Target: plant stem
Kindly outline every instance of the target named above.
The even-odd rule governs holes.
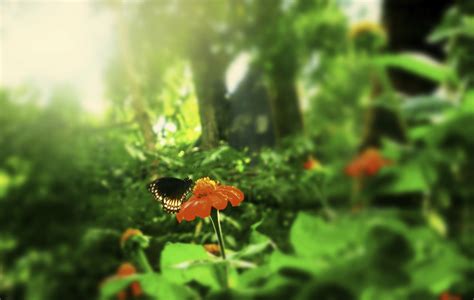
[[[220,280],[223,287],[228,289],[229,285],[228,268],[226,258],[224,240],[221,227],[220,220],[219,210],[215,209],[212,209],[210,219],[213,227],[216,234],[220,250],[221,256],[224,261],[224,265],[216,265],[217,276]]]
[[[327,198],[323,190],[323,188],[317,185],[316,186],[316,190],[319,195],[320,200],[323,207],[324,212],[328,215],[327,216],[331,218],[334,217],[334,213],[329,204],[328,203]]]
[[[138,249],[134,256],[137,264],[142,271],[146,273],[150,273],[154,271],[153,270],[149,263],[149,262],[143,250],[144,249]]]
[[[221,227],[220,220],[219,210],[216,209],[212,209],[211,215],[210,219],[217,237],[217,239],[219,244],[220,250],[221,255],[224,260],[226,259],[225,251],[225,247],[224,240]]]

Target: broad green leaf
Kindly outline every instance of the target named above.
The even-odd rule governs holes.
[[[201,245],[197,245],[180,243],[168,243],[165,247],[161,254],[161,268],[163,276],[171,281],[182,284],[189,282],[194,280],[206,286],[217,288],[220,286],[219,281],[216,275],[212,259],[210,256]]]
[[[412,285],[414,289],[428,288],[432,293],[438,294],[447,289],[462,278],[463,270],[469,269],[469,260],[462,255],[456,247],[445,239],[441,237],[432,230],[425,227],[411,228],[406,233],[407,238],[410,240],[415,249],[416,254],[415,258],[408,268],[412,278]]]
[[[401,54],[389,54],[381,56],[375,59],[376,64],[386,67],[398,68],[430,80],[437,82],[445,82],[453,80],[455,77],[453,70],[446,66],[428,57],[413,53],[405,53]]]
[[[457,253],[457,251],[453,249],[451,245],[441,245],[440,241],[438,241],[436,247],[440,246],[440,249],[437,250],[435,254],[415,264],[410,268],[410,272],[412,279],[412,284],[414,287],[427,288],[431,291],[437,294],[447,289],[462,278],[463,270],[469,265],[469,261]]]
[[[250,244],[234,254],[233,257],[236,258],[241,258],[253,256],[261,253],[270,247],[276,247],[273,241],[267,236],[261,233],[257,230],[258,226],[263,222],[261,221],[256,223],[251,226]]]
[[[251,244],[245,247],[241,250],[233,255],[234,258],[242,258],[254,256],[266,250],[271,245],[270,241],[265,241],[267,242],[263,242],[255,244]]]
[[[401,111],[404,116],[409,119],[416,120],[422,120],[427,119],[433,116],[436,116],[442,113],[448,109],[454,107],[452,103],[448,100],[433,96],[422,96],[416,97],[409,98],[403,103]]]
[[[173,300],[186,299],[197,299],[196,295],[187,288],[170,282],[160,275],[153,273],[146,274],[134,275],[123,278],[110,280],[102,286],[100,293],[100,299],[115,299],[119,292],[125,289],[133,282],[139,282],[141,288],[144,294],[153,299]]]
[[[360,232],[360,222],[349,222],[344,218],[340,218],[333,222],[328,222],[319,217],[312,216],[305,213],[299,213],[294,223],[291,228],[290,235],[290,241],[296,253],[301,256],[306,257],[315,257],[322,258],[328,256],[336,256],[340,252],[349,248],[353,243],[357,243],[358,235]]]
[[[241,274],[240,278],[240,282],[243,287],[246,287],[251,286],[255,284],[255,282],[262,281],[266,279],[272,274],[274,274],[274,272],[270,269],[269,265],[263,265],[256,268],[247,270]]]
[[[393,167],[392,171],[396,173],[396,177],[394,181],[387,186],[380,189],[382,193],[398,194],[402,193],[415,192],[421,192],[425,191],[429,189],[429,183],[428,183],[424,172],[428,172],[428,170],[423,170],[421,165],[415,162],[409,164],[397,167]]]
[[[279,251],[275,251],[270,257],[269,265],[273,272],[275,272],[282,268],[286,267],[290,267],[307,271],[311,273],[316,274],[320,273],[326,270],[330,265],[327,261],[320,259],[308,258],[298,257],[290,255],[285,254]]]
[[[106,300],[116,296],[119,292],[127,288],[132,282],[137,281],[137,275],[133,275],[135,276],[129,276],[125,278],[117,279],[113,279],[107,282],[102,286],[101,285],[100,294],[100,299]]]

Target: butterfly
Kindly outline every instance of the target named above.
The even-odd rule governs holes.
[[[181,205],[185,199],[187,195],[191,190],[194,184],[192,180],[188,178],[182,179],[171,177],[162,177],[148,184],[148,189],[153,195],[156,201],[160,201],[166,213],[177,213],[180,209]]]

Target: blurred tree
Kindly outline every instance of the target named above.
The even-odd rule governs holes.
[[[228,141],[228,136],[229,124],[228,120],[229,114],[229,105],[225,83],[225,74],[231,58],[231,52],[225,47],[231,43],[229,29],[229,2],[223,2],[219,3],[211,1],[192,5],[185,1],[181,10],[189,9],[193,12],[198,12],[188,18],[198,19],[191,22],[188,34],[189,39],[185,55],[190,59],[196,93],[198,101],[202,132],[200,143],[203,149],[216,148],[221,140]]]
[[[229,120],[239,118],[237,110],[232,110],[225,85],[224,80],[229,64],[235,56],[243,51],[249,51],[254,58],[253,67],[262,71],[269,102],[268,110],[272,114],[271,128],[278,139],[303,132],[303,124],[296,84],[302,66],[314,57],[315,52],[332,55],[344,47],[344,20],[334,1],[326,0],[285,2],[280,0],[269,5],[267,1],[216,1],[192,2],[181,0],[174,0],[165,2],[146,1],[131,7],[130,17],[133,51],[140,73],[140,83],[146,91],[150,85],[151,94],[146,96],[153,111],[160,111],[154,90],[160,90],[160,79],[166,69],[173,66],[177,60],[188,60],[192,71],[195,90],[198,102],[202,133],[199,143],[204,148],[211,148],[216,146],[220,140],[229,141],[237,138],[228,136],[236,131],[232,129]],[[337,37],[337,41],[328,42],[327,36]],[[239,136],[241,142],[246,140]],[[255,110],[251,115],[257,115]]]
[[[238,87],[230,95],[230,111],[228,123],[231,123],[228,138],[229,144],[237,148],[242,148],[247,147],[252,150],[258,150],[267,146],[271,146],[275,144],[274,122],[271,113],[269,102],[268,90],[264,85],[262,72],[258,70],[255,66],[249,66],[249,70],[245,76],[239,83]]]
[[[132,52],[131,45],[128,20],[126,18],[124,10],[127,8],[120,2],[116,2],[117,18],[117,26],[119,35],[120,49],[121,55],[127,78],[128,93],[129,93],[131,100],[131,105],[135,115],[135,119],[139,126],[144,140],[145,148],[152,153],[155,150],[156,136],[153,131],[150,119],[145,107],[140,80],[137,69],[136,70],[134,59],[135,57]]]
[[[247,47],[255,48],[257,53],[257,64],[263,68],[266,76],[270,102],[273,113],[274,125],[277,137],[282,138],[294,134],[302,132],[303,127],[302,116],[300,111],[298,95],[296,89],[296,82],[297,72],[299,68],[298,59],[300,48],[294,28],[294,23],[298,12],[289,8],[284,8],[284,1],[274,1],[271,6],[265,1],[249,1],[246,8],[247,24],[245,24],[244,31]]]

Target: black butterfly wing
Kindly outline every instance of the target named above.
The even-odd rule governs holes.
[[[172,177],[163,177],[154,181],[148,185],[148,189],[153,195],[157,201],[161,202],[165,211],[169,213],[175,213],[179,211],[182,203],[191,189],[193,185],[193,181],[190,179],[184,179],[184,180]]]

